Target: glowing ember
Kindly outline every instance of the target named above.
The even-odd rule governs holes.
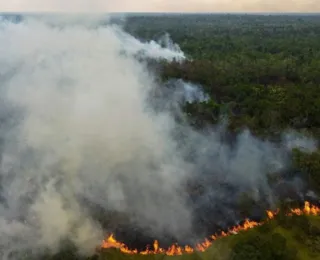
[[[216,234],[211,236],[210,239],[207,238],[201,243],[196,244],[194,248],[190,246],[181,247],[175,243],[167,249],[160,248],[157,240],[154,241],[153,246],[153,250],[148,248],[144,251],[139,252],[137,249],[129,249],[125,244],[120,242],[115,239],[113,234],[103,241],[101,247],[102,249],[113,248],[118,248],[122,253],[129,254],[139,254],[143,255],[154,254],[179,255],[186,254],[190,254],[196,251],[203,252],[211,246],[213,241],[221,237],[237,234],[241,231],[247,230],[263,224],[263,222],[260,223],[246,219],[244,223],[240,225],[233,227],[226,232],[222,231],[220,235]],[[313,205],[306,201],[303,209],[296,208],[291,210],[287,215],[289,216],[296,215],[320,215],[320,207]],[[270,211],[266,211],[268,219],[272,219],[280,212],[278,210],[274,212]]]

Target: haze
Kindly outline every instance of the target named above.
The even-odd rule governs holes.
[[[320,7],[319,0],[282,0],[284,1],[271,0],[267,1],[263,0],[116,0],[71,0],[67,1],[63,0],[0,0],[0,11],[5,12],[91,12],[305,12],[310,12],[314,13],[320,11]]]

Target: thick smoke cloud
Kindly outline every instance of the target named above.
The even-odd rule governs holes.
[[[182,53],[160,47],[154,42],[143,44],[112,26],[94,29],[79,25],[65,26],[65,19],[59,28],[37,19],[29,19],[22,23],[16,24],[4,21],[1,25],[1,65],[1,108],[3,121],[1,125],[3,145],[1,168],[3,206],[0,215],[3,222],[11,220],[13,238],[19,238],[21,244],[31,240],[33,244],[42,243],[51,246],[57,246],[60,238],[68,236],[84,250],[85,246],[92,249],[103,237],[101,229],[88,215],[79,203],[79,198],[88,200],[108,209],[121,211],[132,214],[132,219],[138,221],[137,225],[153,226],[153,231],[167,230],[176,233],[190,224],[190,216],[179,193],[180,180],[188,173],[188,165],[183,163],[175,149],[175,142],[171,140],[169,132],[173,126],[172,118],[165,114],[156,117],[149,113],[145,102],[146,94],[153,85],[152,76],[145,72],[146,68],[131,57],[139,51],[153,58],[164,58],[181,57]],[[1,242],[8,237],[1,228]]]
[[[218,205],[222,200],[233,199],[221,188],[223,183],[241,190],[253,189],[257,197],[267,194],[271,200],[275,199],[266,181],[267,173],[286,168],[291,147],[302,146],[311,151],[317,146],[312,140],[291,133],[285,134],[282,143],[278,145],[256,139],[248,132],[243,132],[232,144],[225,140],[225,129],[223,124],[204,133],[197,132],[183,122],[178,124],[175,120],[177,114],[182,115],[177,106],[172,106],[175,101],[205,101],[209,98],[202,92],[200,87],[179,80],[171,82],[171,94],[150,98],[150,93],[159,88],[154,76],[142,59],[184,59],[184,53],[167,39],[162,47],[155,42],[143,43],[122,31],[119,27],[106,23],[102,26],[87,22],[77,23],[58,19],[29,18],[17,24],[3,19],[0,25],[0,101],[1,121],[0,127],[1,149],[0,246],[3,250],[2,259],[10,259],[10,252],[25,249],[47,247],[53,250],[58,249],[61,239],[68,238],[84,253],[91,252],[104,236],[102,227],[89,209],[88,204],[101,208],[106,212],[118,212],[124,215],[130,223],[155,237],[166,234],[180,239],[193,233],[194,218],[193,209],[203,205]],[[191,203],[186,186],[190,180],[201,182],[206,175],[210,177],[201,183],[207,188],[203,194]],[[161,106],[155,109],[155,104],[165,104],[171,96],[171,106]],[[229,212],[233,207],[224,207]]]

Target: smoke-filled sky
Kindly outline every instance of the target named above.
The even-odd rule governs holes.
[[[0,11],[9,12],[40,12],[44,11],[49,12],[320,12],[320,6],[319,0],[282,0],[284,1],[271,0],[267,1],[263,0],[116,0],[71,0],[67,1],[63,0],[0,0]]]

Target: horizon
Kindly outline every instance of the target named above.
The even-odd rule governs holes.
[[[265,0],[180,0],[138,0],[134,1],[130,0],[71,0],[67,1],[63,0],[4,0],[0,2],[0,10],[4,12],[33,12],[31,13],[41,12],[80,13],[143,13],[213,13],[319,13],[320,9],[319,0],[285,0],[281,1],[275,0],[270,0],[266,2]]]
[[[139,12],[132,11],[132,12],[127,11],[121,12],[113,11],[115,12],[69,12],[59,11],[55,12],[49,11],[33,11],[35,12],[29,11],[1,11],[0,9],[0,14],[10,15],[21,14],[36,15],[40,14],[57,15],[108,15],[119,14],[124,15],[122,14],[145,15],[201,15],[231,15],[235,14],[248,15],[320,15],[320,12],[289,12],[291,11],[285,12],[256,12],[252,11],[244,12],[245,11],[239,12],[232,12],[234,11],[226,12],[193,12],[189,11],[179,12],[174,11],[158,12],[153,11]]]

